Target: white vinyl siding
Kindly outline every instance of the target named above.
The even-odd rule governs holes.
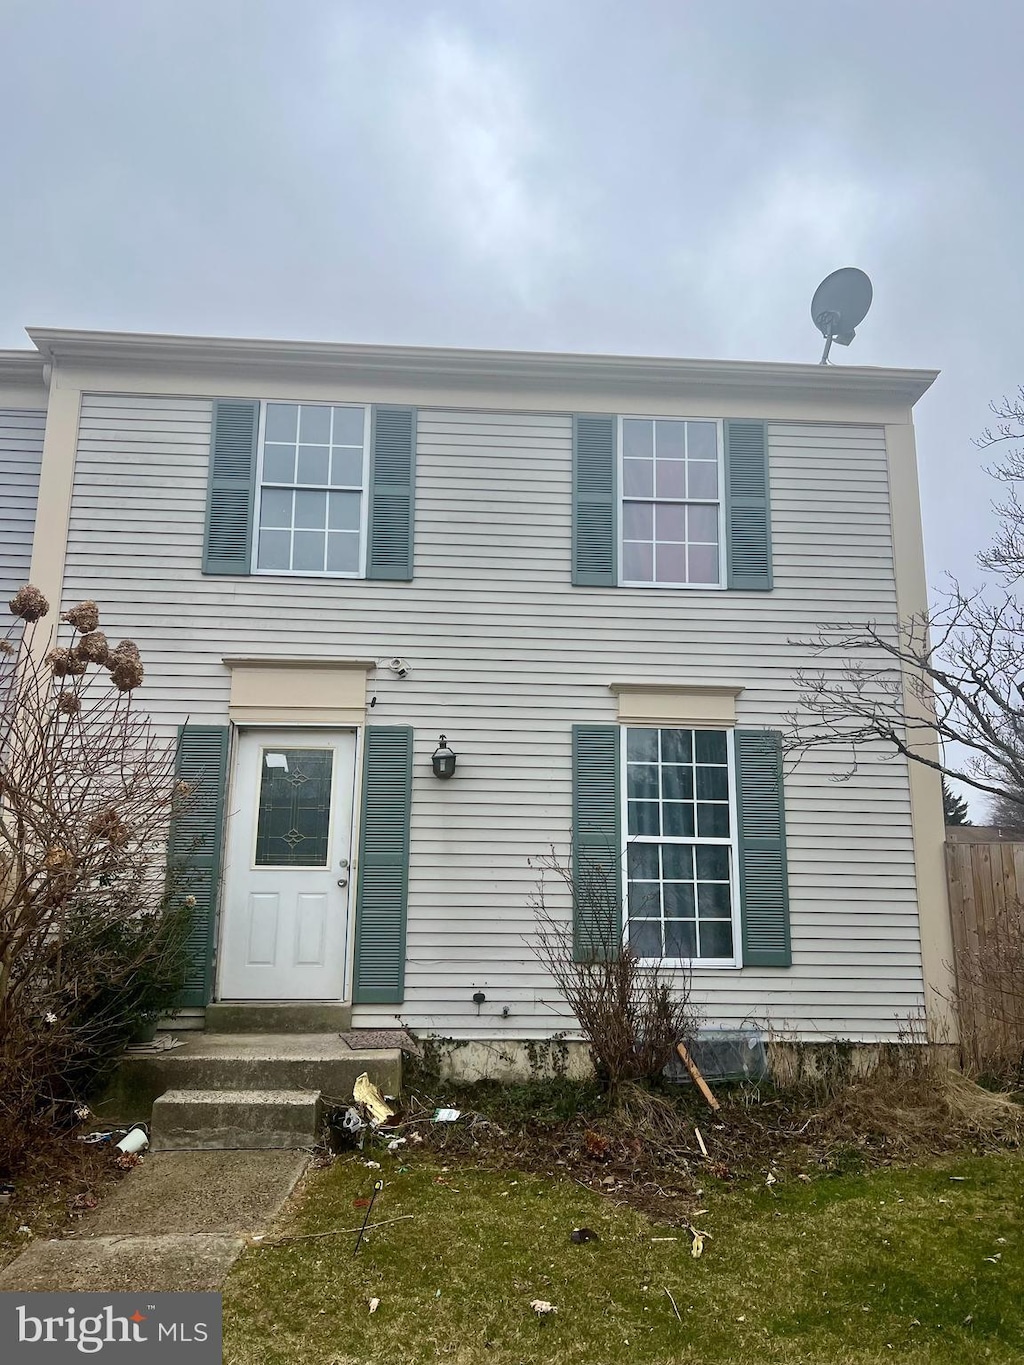
[[[138,699],[153,710],[166,734],[187,716],[195,723],[226,723],[229,688],[225,654],[408,659],[409,676],[371,673],[372,723],[413,725],[416,742],[405,1003],[355,1009],[357,1025],[385,1025],[398,1016],[413,1028],[469,1038],[544,1037],[567,1024],[559,999],[529,949],[537,871],[528,863],[553,845],[567,855],[571,821],[571,724],[617,722],[611,681],[735,685],[738,725],[779,729],[795,699],[794,672],[806,659],[797,642],[826,622],[896,620],[884,432],[876,426],[770,423],[775,589],[769,594],[571,587],[571,416],[567,413],[418,410],[415,578],[411,583],[323,580],[265,577],[223,581],[200,573],[212,405],[206,400],[92,394],[84,396],[65,585],[65,604],[87,594],[99,600],[108,632],[137,639],[148,671]],[[907,772],[902,761],[866,762],[848,783],[833,782],[833,759],[805,759],[785,783],[794,966],[788,970],[694,971],[694,987],[708,1022],[734,1025],[751,1018],[809,1037],[895,1038],[923,997]],[[455,778],[439,783],[429,763],[441,731],[459,756]],[[471,997],[479,989],[488,996],[479,1012]]]
[[[0,408],[0,605],[4,606],[17,588],[28,581],[31,562],[45,421],[45,411]]]

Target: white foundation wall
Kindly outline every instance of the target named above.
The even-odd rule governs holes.
[[[180,722],[227,723],[229,679],[223,656],[408,659],[409,677],[370,673],[368,723],[413,725],[416,733],[405,998],[403,1006],[356,1007],[358,1027],[402,1022],[417,1030],[461,1038],[542,1038],[573,1026],[530,949],[537,872],[529,863],[550,849],[568,852],[571,807],[571,725],[617,720],[613,681],[741,686],[736,715],[741,726],[781,727],[796,698],[795,671],[809,660],[799,642],[827,622],[896,621],[884,428],[785,422],[769,424],[775,589],[772,593],[573,588],[570,583],[571,417],[567,414],[419,409],[414,582],[404,583],[261,577],[203,577],[201,567],[211,416],[210,399],[84,394],[64,584],[65,605],[86,595],[99,600],[108,634],[138,641],[147,675],[139,696],[168,734]],[[709,1024],[733,1025],[752,1020],[801,1038],[893,1039],[924,1003],[908,778],[902,759],[865,765],[850,781],[836,783],[832,760],[803,759],[786,783],[793,959],[791,969],[697,970],[692,985]],[[443,784],[430,773],[430,756],[443,730],[458,755],[458,774]]]

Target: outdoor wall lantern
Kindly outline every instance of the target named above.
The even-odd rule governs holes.
[[[440,779],[445,780],[451,778],[456,768],[456,755],[447,745],[446,735],[441,734],[439,738],[439,746],[432,755],[432,769],[435,776]]]

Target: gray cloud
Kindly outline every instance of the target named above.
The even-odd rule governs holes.
[[[814,284],[836,265],[861,264],[875,280],[876,305],[843,363],[936,365],[944,374],[918,411],[930,576],[972,572],[973,553],[989,532],[991,491],[970,438],[986,423],[986,401],[1024,381],[1020,262],[1022,102],[1004,65],[1024,37],[1024,11],[1010,0],[970,8],[929,0],[830,6],[804,2],[638,0],[458,0],[380,5],[258,0],[7,1],[0,13],[6,79],[0,90],[2,345],[22,345],[24,323],[248,335],[814,360],[820,348],[806,311]]]

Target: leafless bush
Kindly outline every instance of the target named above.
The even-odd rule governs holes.
[[[59,644],[43,623],[50,608],[36,588],[24,587],[9,604],[16,621],[0,644],[0,1168],[10,1166],[38,1131],[72,1122],[87,1092],[141,1022],[171,1002],[182,979],[191,897],[169,890],[162,865],[170,817],[190,793],[174,786],[174,746],[159,740],[131,696],[144,677],[138,650],[130,640],[110,649],[99,631],[97,605],[87,601],[65,614],[68,641]]]
[[[622,904],[616,881],[600,866],[580,859],[574,870],[572,858],[565,864],[553,852],[535,861],[542,874],[533,901],[537,930],[532,946],[535,955],[553,979],[589,1043],[597,1075],[613,1094],[624,1082],[657,1079],[674,1052],[677,1043],[692,1033],[699,1021],[691,1000],[689,972],[638,958],[621,938]],[[574,912],[570,920],[551,908],[549,890],[551,883],[567,894]]]

